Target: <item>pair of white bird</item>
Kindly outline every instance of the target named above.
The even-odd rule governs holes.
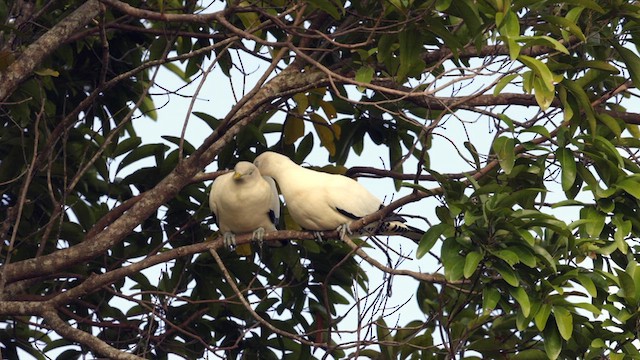
[[[305,230],[320,231],[340,230],[343,237],[348,230],[349,223],[381,209],[382,202],[355,180],[341,175],[320,172],[301,167],[285,156],[274,152],[265,152],[257,157],[253,163],[242,161],[237,164],[232,172],[219,176],[212,185],[209,200],[209,204],[227,246],[235,248],[235,234],[253,233],[253,240],[262,241],[265,231],[275,231],[280,213],[280,203],[274,179],[278,184],[283,195],[289,212],[294,221]],[[357,235],[402,235],[418,243],[422,235],[422,231],[404,224],[404,220],[397,216],[382,222],[371,224],[359,231]]]

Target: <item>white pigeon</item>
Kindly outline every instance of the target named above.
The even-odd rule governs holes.
[[[241,161],[236,164],[233,172],[226,173],[216,178],[211,187],[209,198],[209,204],[219,228],[222,233],[225,245],[231,248],[235,248],[235,234],[253,233],[253,240],[262,241],[265,231],[274,231],[280,215],[280,201],[274,180],[270,177],[261,175],[260,171],[251,162]],[[269,245],[276,246],[282,246],[280,242]]]
[[[321,172],[301,167],[285,156],[274,152],[265,152],[257,157],[254,163],[263,175],[273,177],[278,184],[289,212],[294,221],[304,229],[317,232],[331,230],[339,230],[343,237],[347,231],[349,223],[360,218],[379,210],[382,206],[382,202],[357,181],[346,176]],[[405,224],[403,219],[395,214],[379,223],[372,223],[359,231],[359,235],[402,235],[418,243],[425,232]]]

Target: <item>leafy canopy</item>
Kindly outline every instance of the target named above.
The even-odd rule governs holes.
[[[639,35],[640,7],[633,1],[430,0],[344,1],[337,0],[208,2],[91,0],[64,2],[0,2],[0,134],[0,349],[3,357],[76,358],[89,354],[109,358],[227,357],[296,359],[356,356],[378,359],[540,358],[639,359],[638,329],[640,297],[640,217],[640,114],[632,112],[640,80]],[[279,232],[267,234],[266,240],[291,239],[291,244],[280,249],[254,246],[253,255],[242,256],[224,249],[212,223],[207,203],[207,187],[219,172],[270,148],[299,162],[319,165],[310,154],[328,155],[326,170],[347,175],[389,178],[404,195],[364,221],[405,205],[429,228],[417,247],[395,238],[316,243],[284,214]],[[196,85],[190,99],[209,98],[210,110],[179,109],[189,119],[184,128],[200,127],[211,133],[198,142],[167,130],[160,144],[143,140],[141,120],[181,121],[161,118],[157,108],[174,103],[186,84]],[[385,306],[399,295],[386,290],[397,277],[406,277],[411,285],[402,292],[417,308],[411,322],[397,323],[396,311]],[[221,114],[213,108],[224,102],[208,92],[233,85],[234,105]],[[382,158],[386,167],[345,167],[373,155]],[[157,81],[169,72],[182,82],[171,89]],[[250,235],[239,235],[239,244],[249,243]],[[160,105],[158,92],[170,100]]]

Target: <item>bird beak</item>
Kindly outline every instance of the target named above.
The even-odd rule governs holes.
[[[239,180],[237,179],[243,178],[241,177],[245,175],[239,172],[234,172],[233,177],[234,180]]]

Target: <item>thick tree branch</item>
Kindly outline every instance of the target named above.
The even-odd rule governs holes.
[[[247,124],[252,121],[268,108],[273,99],[282,97],[282,94],[292,94],[316,87],[327,80],[323,74],[310,72],[302,73],[293,68],[279,74],[254,93],[250,92],[236,109],[233,118],[229,118],[228,123],[234,124],[229,127],[221,125],[203,144],[192,156],[179,163],[177,167],[155,187],[144,194],[125,214],[114,221],[103,231],[97,233],[95,237],[87,237],[83,243],[36,259],[30,259],[6,265],[3,269],[6,283],[53,273],[71,265],[88,260],[103,253],[115,244],[121,241],[160,206],[179,192],[200,170],[213,161],[218,152]]]
[[[83,4],[71,14],[57,24],[24,50],[24,52],[0,74],[0,102],[5,101],[12,93],[22,81],[31,76],[44,59],[54,51],[70,37],[88,24],[93,18],[99,14],[100,8],[98,0],[89,0]]]
[[[45,305],[53,308],[67,303],[71,300],[82,297],[129,275],[139,272],[152,266],[170,261],[177,258],[187,256],[222,247],[223,245],[222,237],[218,237],[213,241],[206,241],[169,250],[147,257],[130,265],[112,270],[99,275],[95,274],[86,279],[79,285],[55,296],[43,302],[31,302],[24,305],[11,301],[0,302],[0,315],[24,315],[37,313],[38,305]],[[427,192],[414,192],[395,201],[377,211],[351,223],[350,230],[354,232],[370,223],[381,220],[398,208],[426,197],[442,194],[443,188],[435,188]],[[289,230],[266,232],[263,242],[295,239],[300,240],[316,240],[314,232]],[[237,245],[247,244],[252,241],[254,235],[250,233],[236,236]],[[332,239],[339,239],[339,231],[323,231],[323,238]],[[441,282],[437,275],[433,275],[433,281]],[[22,264],[18,262],[11,265]]]
[[[88,333],[73,327],[63,320],[59,316],[55,310],[47,310],[42,313],[42,316],[52,329],[65,338],[77,342],[90,348],[97,354],[104,356],[110,359],[137,360],[145,359],[112,347],[103,341]]]

